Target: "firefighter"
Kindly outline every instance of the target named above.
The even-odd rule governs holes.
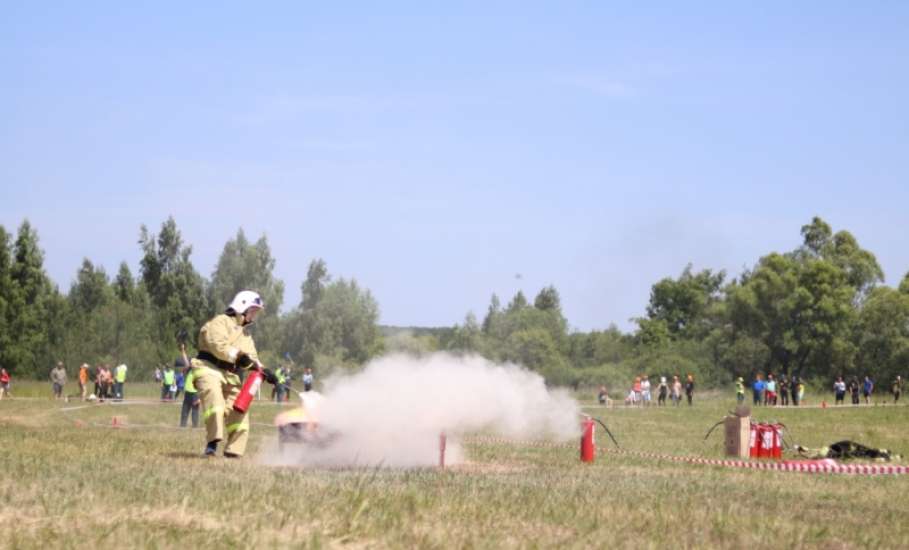
[[[234,401],[241,390],[241,370],[257,369],[261,371],[266,381],[273,385],[278,382],[273,372],[263,367],[259,361],[254,342],[246,330],[265,306],[257,292],[245,290],[237,294],[225,312],[208,321],[200,331],[198,342],[198,356],[192,360],[194,384],[201,401],[202,415],[206,430],[207,444],[204,452],[205,456],[215,456],[219,442],[227,438],[223,453],[227,458],[238,458],[244,454],[248,437],[249,423],[248,414],[233,410]]]

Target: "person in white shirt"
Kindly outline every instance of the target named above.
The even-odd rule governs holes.
[[[835,395],[835,401],[836,405],[840,405],[844,403],[844,399],[847,388],[842,376],[838,376],[833,386],[834,391]]]
[[[645,406],[649,406],[651,402],[652,398],[651,389],[651,384],[649,380],[648,376],[644,375],[641,385],[643,404]]]

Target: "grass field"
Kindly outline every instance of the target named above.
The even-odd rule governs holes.
[[[242,461],[200,458],[203,431],[176,429],[180,406],[153,404],[99,404],[77,409],[79,402],[62,403],[46,398],[48,383],[15,385],[17,399],[0,401],[0,547],[13,548],[309,547],[482,548],[517,547],[611,548],[704,547],[909,548],[909,528],[905,519],[909,476],[864,477],[737,470],[603,454],[591,465],[580,464],[576,449],[468,443],[468,463],[454,468],[400,471],[371,469],[313,470],[259,466],[253,455],[275,435],[266,425],[281,408],[272,404],[254,403],[251,451]],[[734,405],[728,396],[713,395],[696,401],[695,406],[644,410],[584,408],[607,422],[624,448],[681,455],[722,456],[720,433],[704,444],[702,435]],[[905,433],[909,407],[759,409],[755,418],[786,422],[796,443],[819,447],[844,438],[909,454]],[[155,396],[155,386],[127,385],[128,398]],[[109,427],[113,415],[127,416],[129,429]]]

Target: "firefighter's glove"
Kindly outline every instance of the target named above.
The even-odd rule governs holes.
[[[252,358],[247,354],[243,352],[240,352],[237,357],[236,362],[235,360],[235,365],[240,368],[247,368],[253,364]]]
[[[262,368],[261,371],[266,382],[272,385],[278,384],[278,379],[274,373],[274,372],[267,368]]]

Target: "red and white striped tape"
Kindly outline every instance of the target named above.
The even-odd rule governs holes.
[[[855,465],[837,464],[819,464],[815,462],[781,462],[713,459],[689,456],[679,456],[599,447],[598,451],[602,453],[659,460],[726,467],[770,471],[864,475],[902,475],[909,474],[909,466],[859,464]],[[464,439],[465,443],[480,443],[503,444],[550,448],[573,448],[578,446],[574,443],[559,443],[536,440],[527,441],[487,436],[474,436]]]
[[[791,472],[816,473],[833,473],[859,475],[900,475],[909,474],[909,466],[883,465],[873,465],[819,464],[815,462],[806,462],[792,461],[780,462],[712,459],[697,457],[688,457],[614,449],[600,448],[602,452],[622,455],[661,460],[736,468]]]

